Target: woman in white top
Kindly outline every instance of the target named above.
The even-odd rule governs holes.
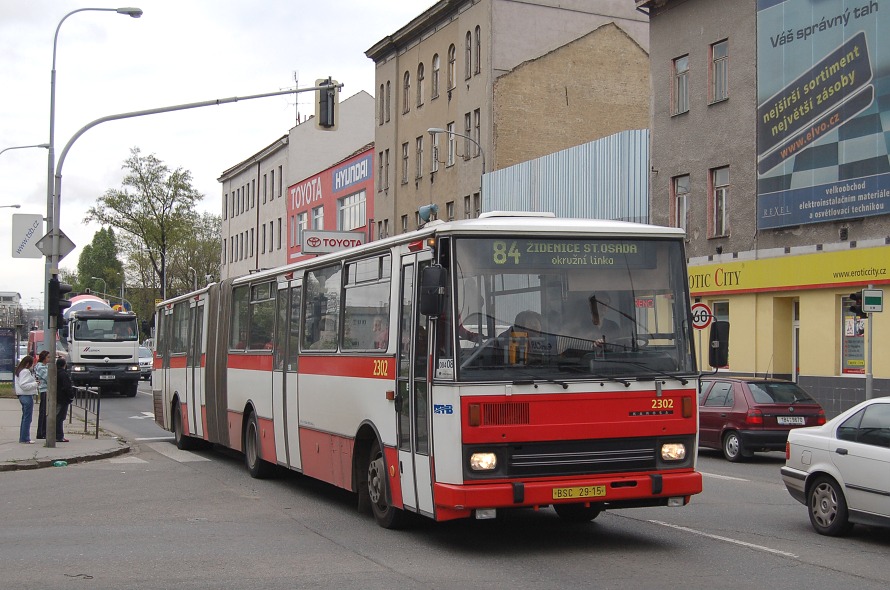
[[[30,429],[33,415],[34,399],[38,392],[38,384],[36,379],[31,370],[33,363],[33,356],[27,355],[21,359],[14,372],[14,388],[22,407],[22,415],[19,442],[25,444],[34,444],[30,437]]]

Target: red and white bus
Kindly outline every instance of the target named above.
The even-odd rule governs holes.
[[[702,489],[702,477],[696,470],[698,381],[682,230],[638,224],[524,214],[490,213],[471,220],[428,223],[423,229],[216,284],[158,305],[153,389],[155,417],[183,449],[205,440],[243,452],[250,475],[264,478],[277,465],[357,493],[359,508],[370,508],[380,526],[397,528],[409,511],[441,521],[467,517],[494,518],[500,509],[553,506],[558,516],[571,521],[589,521],[605,509],[648,506],[683,506]]]

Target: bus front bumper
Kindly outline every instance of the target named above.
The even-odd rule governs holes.
[[[538,507],[559,503],[587,503],[602,505],[604,509],[675,505],[684,505],[688,503],[690,496],[702,492],[702,477],[700,473],[690,470],[686,471],[652,474],[615,475],[553,480],[467,483],[463,485],[436,483],[434,487],[437,521],[468,517],[475,509]]]

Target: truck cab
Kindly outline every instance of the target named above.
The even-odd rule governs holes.
[[[116,311],[112,309],[91,309],[70,312],[66,329],[69,370],[74,385],[99,388],[100,393],[116,392],[129,397],[135,397],[140,377],[139,356],[139,337],[137,319],[134,313]]]

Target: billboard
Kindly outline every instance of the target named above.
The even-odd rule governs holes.
[[[878,0],[757,0],[757,102],[758,230],[890,214],[890,159],[887,146],[890,136],[890,44],[881,38],[890,32],[890,4],[883,0],[884,10],[879,10]]]

